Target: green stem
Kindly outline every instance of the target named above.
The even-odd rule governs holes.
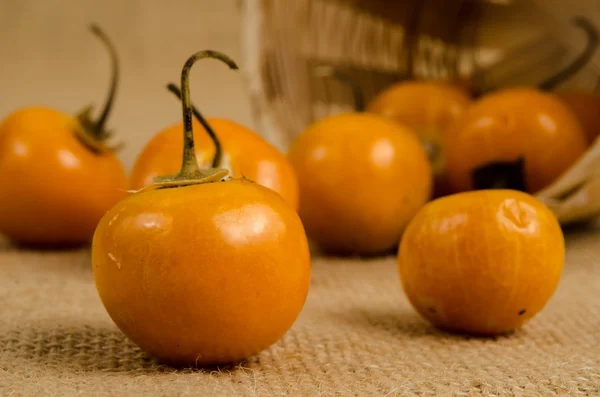
[[[542,90],[551,90],[561,83],[565,81],[573,76],[586,66],[594,54],[599,44],[599,35],[597,30],[593,23],[586,18],[582,17],[575,17],[573,20],[573,24],[584,30],[587,36],[587,45],[583,52],[567,67],[553,76],[552,76],[537,86]]]
[[[218,168],[220,165],[222,157],[222,147],[220,141],[212,128],[207,121],[192,103],[192,112],[194,116],[202,125],[213,141],[215,146],[215,153],[212,162],[212,168]],[[169,83],[167,86],[167,89],[181,100],[182,96],[181,90],[173,83]]]
[[[181,84],[182,94],[181,92],[184,133],[184,142],[182,167],[179,176],[194,176],[201,173],[197,160],[194,145],[194,140],[192,120],[192,109],[190,97],[189,82],[189,71],[196,61],[205,58],[212,58],[217,59],[225,63],[232,69],[237,70],[238,68],[235,62],[225,55],[219,52],[207,50],[198,52],[191,56],[186,62],[183,67],[181,75]]]
[[[317,71],[318,75],[324,77],[331,77],[349,86],[352,90],[355,108],[356,111],[361,112],[365,111],[365,104],[364,95],[362,89],[357,82],[348,75],[333,68],[328,66],[319,67]]]
[[[93,125],[92,133],[98,138],[103,138],[103,134],[105,133],[105,125],[112,109],[119,80],[119,64],[116,49],[110,40],[98,25],[92,25],[90,28],[92,33],[104,44],[108,51],[111,59],[111,83],[108,95],[102,112],[97,121]]]

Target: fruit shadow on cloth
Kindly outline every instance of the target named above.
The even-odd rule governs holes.
[[[214,375],[227,375],[252,364],[252,362],[201,368],[177,368],[162,363],[145,353],[116,328],[102,326],[82,325],[45,327],[37,326],[16,328],[0,336],[0,370],[17,371],[21,368],[31,366],[53,372],[73,373],[90,372],[138,374],[207,373]]]

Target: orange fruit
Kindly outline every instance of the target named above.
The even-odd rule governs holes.
[[[564,261],[564,239],[560,226],[552,213],[542,202],[525,193],[509,190],[483,190],[447,196],[428,203],[413,219],[403,235],[398,254],[398,268],[404,291],[412,304],[421,315],[436,326],[447,330],[482,335],[501,334],[518,328],[542,310],[559,283]]]
[[[367,108],[368,112],[378,114],[402,124],[414,130],[426,147],[432,164],[435,177],[436,196],[449,193],[445,160],[445,148],[444,144],[447,132],[453,123],[460,118],[470,104],[471,99],[464,88],[456,84],[438,81],[408,81],[393,85],[381,93],[371,101]]]
[[[311,269],[309,248],[302,224],[295,210],[274,191],[247,180],[227,178],[229,171],[221,169],[200,170],[196,156],[188,82],[189,70],[196,60],[208,57],[216,58],[237,69],[235,63],[223,54],[210,51],[202,51],[195,54],[186,62],[182,72],[184,119],[182,167],[178,174],[156,179],[152,185],[120,202],[103,217],[95,233],[92,248],[92,262],[96,286],[104,306],[118,327],[140,347],[163,361],[176,365],[212,365],[239,361],[268,347],[284,335],[301,311],[309,289]],[[212,138],[215,146],[221,146],[215,134]]]
[[[589,143],[593,143],[600,134],[600,98],[596,93],[581,91],[564,91],[556,93],[560,100],[575,114],[581,125]]]
[[[397,244],[405,227],[413,216],[429,200],[432,183],[431,169],[427,156],[416,135],[407,128],[378,116],[365,113],[351,113],[326,118],[314,124],[295,139],[290,148],[289,157],[297,173],[300,187],[300,202],[299,213],[310,238],[326,251],[348,254],[373,254],[385,252]]]
[[[3,187],[0,191],[0,232],[12,240],[22,244],[48,246],[72,245],[89,242],[99,221],[106,211],[126,195],[128,181],[122,165],[115,153],[104,145],[109,135],[103,128],[111,107],[117,82],[117,71],[115,50],[104,34],[94,25],[92,30],[109,48],[114,65],[112,87],[104,110],[98,121],[91,121],[88,108],[77,117],[44,107],[29,107],[15,111],[0,123],[0,183]]]
[[[242,179],[183,187],[146,191],[134,194],[118,204],[100,222],[94,238],[92,261],[96,285],[103,303],[114,322],[126,335],[147,352],[169,363],[179,365],[202,365],[235,362],[262,351],[281,338],[291,326],[302,309],[309,288],[311,268],[307,241],[298,215],[275,192]]]
[[[554,95],[527,88],[516,88],[495,92],[484,97],[470,107],[464,115],[452,128],[445,143],[448,175],[450,184],[454,191],[464,191],[473,189],[472,174],[475,169],[496,162],[514,162],[520,158],[524,159],[525,181],[529,192],[535,193],[552,183],[565,171],[585,152],[587,145],[585,136],[575,115]]]

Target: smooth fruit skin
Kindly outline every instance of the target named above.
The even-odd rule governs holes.
[[[257,184],[241,180],[146,191],[134,194],[122,201],[107,213],[100,223],[94,237],[92,253],[92,263],[97,288],[104,306],[118,327],[141,348],[166,362],[177,365],[207,365],[236,362],[261,351],[280,339],[291,326],[302,309],[309,289],[311,266],[307,240],[298,215],[276,193]]]
[[[492,162],[515,161],[523,155],[525,162],[525,179],[530,192],[535,193],[547,186],[555,180],[585,152],[587,145],[585,136],[575,115],[554,95],[527,88],[518,88],[501,91],[486,96],[471,106],[460,120],[449,132],[445,145],[447,158],[447,167],[450,184],[455,192],[472,190],[471,172],[476,168]]]
[[[593,143],[600,134],[600,96],[592,92],[578,91],[565,91],[555,93],[563,103],[567,105],[572,112],[576,115],[587,137],[589,144]]]
[[[128,183],[125,171],[114,153],[95,154],[80,142],[73,131],[77,121],[73,117],[51,109],[40,107],[32,107],[15,111],[0,124],[0,198],[0,232],[12,240],[22,244],[48,246],[65,246],[89,242],[100,219],[110,208],[126,195]]]
[[[391,119],[412,128],[422,138],[437,137],[444,134],[446,128],[461,116],[471,102],[470,98],[461,87],[449,83],[437,82],[408,81],[396,84],[382,92],[369,103],[367,110]]]
[[[300,206],[299,213],[309,236],[324,250],[344,254],[371,254],[382,253],[396,246],[405,227],[413,216],[429,200],[432,182],[431,168],[427,156],[416,135],[410,130],[398,124],[378,116],[365,113],[354,113],[328,117],[314,124],[296,138],[290,149],[289,156],[298,176],[300,187]]]
[[[436,196],[448,193],[448,184],[445,172],[445,157],[443,145],[448,128],[461,117],[471,103],[471,99],[464,88],[456,84],[437,81],[409,81],[396,84],[379,94],[367,107],[367,111],[384,116],[402,124],[414,130],[422,141],[432,146],[431,158],[436,179]]]
[[[223,163],[221,168],[228,168],[233,177],[239,178],[244,177],[279,193],[294,209],[298,209],[298,182],[293,169],[286,157],[259,135],[241,125],[231,121],[220,119],[208,119],[209,124],[214,130],[222,144],[223,150]],[[138,190],[152,183],[153,179],[158,176],[176,174],[181,166],[181,153],[183,149],[181,137],[184,125],[178,123],[156,135],[143,150],[134,164],[130,180],[132,189]],[[205,168],[210,166],[214,153],[214,145],[208,135],[204,131],[200,123],[194,120],[194,134],[196,153],[200,167]]]
[[[430,202],[417,214],[405,231],[399,250],[398,266],[403,288],[411,303],[421,315],[438,327],[452,331],[483,335],[501,334],[518,328],[542,309],[557,287],[564,263],[564,240],[560,226],[551,211],[537,199],[525,193],[508,190],[483,190],[453,195]]]

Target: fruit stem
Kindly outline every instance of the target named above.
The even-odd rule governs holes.
[[[321,77],[331,77],[349,86],[352,90],[355,110],[362,113],[365,109],[365,105],[364,96],[362,89],[358,83],[352,78],[348,75],[332,67],[328,66],[322,66],[317,69],[317,75]]]
[[[230,69],[237,70],[238,68],[235,62],[225,55],[216,51],[207,50],[205,51],[200,51],[192,55],[186,62],[183,67],[181,74],[181,96],[183,120],[184,132],[184,142],[182,167],[179,176],[184,177],[188,176],[191,177],[202,174],[198,165],[194,145],[194,140],[192,120],[192,109],[190,97],[189,80],[189,71],[196,61],[205,58],[211,58],[219,60],[228,65]],[[210,136],[217,146],[218,142],[215,134]]]
[[[211,166],[214,168],[218,168],[220,165],[222,157],[222,147],[220,141],[212,128],[207,121],[194,105],[191,105],[193,115],[202,125],[213,141],[215,146],[215,153],[212,162]],[[170,83],[167,85],[167,89],[181,100],[182,100],[182,94],[180,89],[173,83]]]
[[[106,122],[111,112],[119,80],[119,63],[116,49],[110,40],[100,27],[94,24],[90,26],[91,31],[105,46],[109,53],[111,61],[111,82],[109,92],[102,112],[97,121],[92,126],[92,132],[94,136],[100,139],[104,138]]]
[[[584,30],[587,36],[587,42],[586,47],[580,55],[569,65],[565,68],[541,83],[537,86],[542,90],[551,90],[576,74],[588,64],[592,57],[598,46],[599,36],[598,32],[595,26],[591,21],[584,17],[579,16],[573,19],[572,23],[578,27]]]

